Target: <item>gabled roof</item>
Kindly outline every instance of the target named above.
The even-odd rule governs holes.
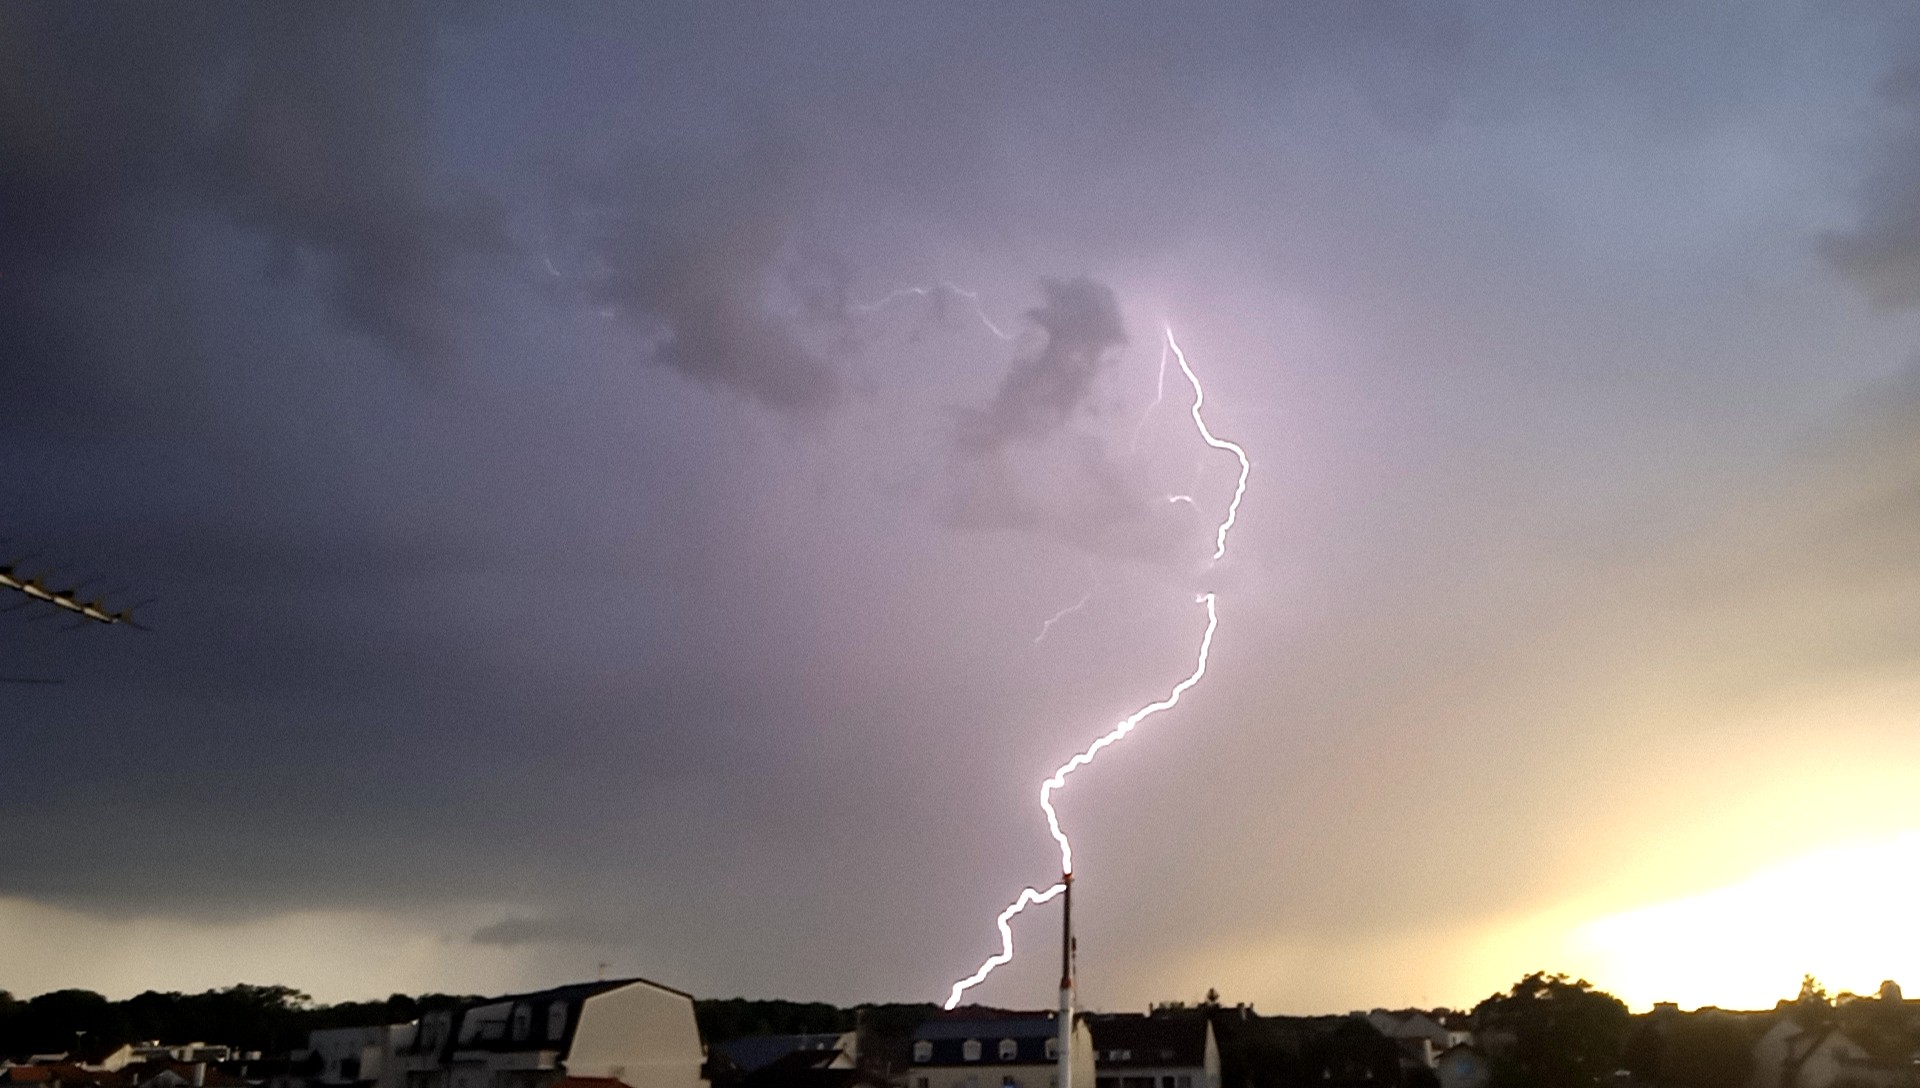
[[[830,1063],[842,1053],[836,1050],[797,1050],[745,1076],[739,1083],[739,1088],[888,1088],[888,1081],[871,1070],[857,1067],[833,1068]]]
[[[1037,1065],[1056,1061],[1046,1052],[1058,1033],[1055,1018],[1035,1015],[994,1019],[959,1018],[927,1021],[914,1031],[915,1066]],[[966,1045],[970,1040],[980,1045],[978,1057],[969,1061],[966,1055]],[[1001,1057],[1003,1040],[1014,1043],[1012,1057]],[[922,1044],[927,1044],[928,1055],[921,1059]]]
[[[123,1078],[137,1085],[169,1074],[186,1084],[193,1084],[195,1077],[195,1065],[205,1064],[200,1074],[204,1088],[245,1088],[248,1083],[245,1079],[227,1072],[210,1063],[186,1063],[169,1060],[150,1060],[128,1064],[121,1071]]]
[[[574,1002],[639,983],[692,1000],[692,995],[645,978],[635,977],[568,984],[544,990],[489,998],[473,1003],[467,1007],[486,1006],[508,1002],[522,1002],[537,1003],[558,1000]]]
[[[445,1038],[429,1041],[429,1033],[423,1030],[411,1042],[400,1048],[404,1053],[450,1052],[456,1050],[471,1050],[501,1052],[523,1052],[539,1050],[556,1050],[564,1054],[570,1049],[579,1018],[578,1010],[589,998],[638,985],[645,986],[686,1000],[691,1008],[693,1000],[690,994],[638,977],[569,984],[537,991],[491,997],[468,1002],[451,1009],[431,1011],[422,1015],[422,1024],[435,1017],[445,1017],[449,1028]],[[557,1004],[570,1009],[559,1039],[546,1039],[543,1022],[536,1024],[532,1037],[515,1041],[508,1034],[498,1038],[479,1037],[460,1040],[469,1018],[480,1010],[516,1005],[528,1006],[537,1018]]]
[[[810,1033],[802,1034],[749,1036],[734,1039],[719,1045],[727,1056],[745,1072],[752,1072],[797,1052],[813,1052],[831,1056],[839,1053],[841,1041],[847,1033]]]
[[[89,1070],[68,1062],[19,1064],[0,1071],[0,1083],[17,1084],[49,1084],[57,1082],[66,1085],[117,1085],[125,1083],[125,1078],[118,1074],[96,1070]]]

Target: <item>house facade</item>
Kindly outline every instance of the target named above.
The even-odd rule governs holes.
[[[1755,1043],[1753,1068],[1747,1088],[1832,1088],[1841,1084],[1854,1088],[1907,1088],[1914,1083],[1915,1071],[1914,1055],[1903,1058],[1877,1058],[1833,1023],[1804,1026],[1784,1016]]]
[[[1472,1043],[1472,1033],[1461,1026],[1443,1024],[1431,1014],[1419,1010],[1395,1011],[1377,1009],[1365,1015],[1365,1020],[1384,1036],[1395,1041],[1405,1054],[1407,1068],[1438,1069],[1440,1057],[1455,1047]]]
[[[906,1088],[1058,1088],[1058,1035],[1055,1014],[1033,1014],[1000,1018],[936,1019],[922,1024],[914,1033]],[[1092,1036],[1085,1018],[1076,1018],[1072,1033],[1071,1071],[1076,1088],[1093,1088],[1096,1076]]]
[[[697,1028],[692,996],[642,979],[629,979],[579,984],[492,999],[456,1008],[428,1012],[406,1030],[392,1032],[390,1053],[380,1055],[375,1082],[379,1088],[611,1088],[707,1088],[704,1048]]]
[[[1220,1054],[1211,1022],[1199,1017],[1166,1018],[1137,1015],[1089,1016],[1095,1059],[1095,1088],[1220,1088]]]

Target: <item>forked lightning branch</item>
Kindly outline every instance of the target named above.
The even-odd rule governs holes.
[[[1178,705],[1183,695],[1203,680],[1218,621],[1216,593],[1204,592],[1195,601],[1204,606],[1207,618],[1193,671],[1164,697],[1135,711],[1061,765],[1040,785],[1039,800],[1050,833],[1060,849],[1061,879],[1046,889],[1024,888],[996,919],[1002,947],[968,976],[954,983],[944,1005],[949,1010],[957,1007],[964,994],[1014,957],[1013,919],[1030,906],[1063,899],[1062,972],[1060,991],[1060,1088],[1069,1088],[1070,1070],[1069,1054],[1073,999],[1071,915],[1073,851],[1053,803],[1054,793],[1065,787],[1069,775],[1092,762],[1102,750],[1124,739],[1147,718]],[[1231,452],[1239,462],[1239,477],[1225,516],[1216,528],[1214,562],[1225,557],[1228,534],[1235,524],[1250,472],[1250,461],[1243,447],[1213,435],[1203,417],[1204,389],[1169,328],[1165,329],[1166,347],[1170,349],[1194,393],[1189,412],[1201,439],[1210,447]]]

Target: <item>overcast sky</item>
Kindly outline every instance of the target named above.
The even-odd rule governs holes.
[[[77,6],[0,7],[0,554],[138,610],[150,632],[0,614],[0,674],[66,682],[0,687],[0,989],[195,989],[240,981],[290,983],[329,1001],[431,989],[494,991],[630,972],[704,995],[932,1001],[996,947],[993,914],[1058,868],[1034,790],[1061,759],[1190,672],[1212,590],[1221,616],[1208,679],[1059,795],[1076,851],[1083,1002],[1114,1010],[1219,991],[1270,1012],[1472,1002],[1535,968],[1583,973],[1630,999],[1770,1005],[1810,970],[1841,990],[1920,972],[1920,947],[1875,930],[1869,963],[1812,940],[1838,906],[1883,896],[1920,788],[1920,566],[1920,18],[1897,2],[1541,5],[1385,0],[1284,5]],[[1724,925],[1666,908],[1845,846],[1811,913],[1723,954],[1764,968],[1744,991],[1696,955]],[[1250,487],[1225,560],[1208,561],[1238,465],[1198,439],[1177,379],[1156,404],[1166,324],[1207,384],[1208,423],[1252,454]],[[1021,920],[1030,951],[977,993],[1005,1006],[1050,1003],[1052,906]]]

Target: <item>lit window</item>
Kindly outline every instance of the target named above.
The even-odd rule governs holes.
[[[963,1043],[962,1056],[964,1061],[979,1061],[982,1056],[982,1045],[979,1040],[969,1039]]]
[[[913,1060],[918,1063],[925,1063],[931,1061],[933,1049],[931,1041],[921,1040],[914,1043]],[[924,1084],[919,1088],[927,1088]]]
[[[1014,1060],[1017,1056],[1018,1048],[1014,1039],[1002,1039],[998,1045],[998,1056],[1000,1060],[1005,1061]]]

